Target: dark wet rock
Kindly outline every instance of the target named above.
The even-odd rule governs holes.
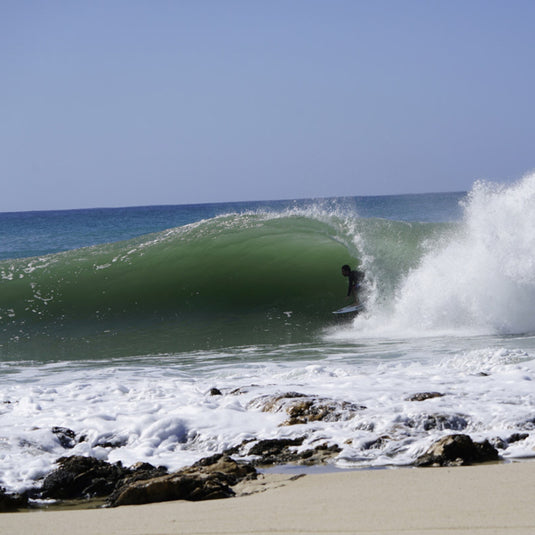
[[[76,444],[76,435],[74,431],[68,428],[56,426],[52,427],[52,433],[56,435],[62,447],[66,449],[72,449]]]
[[[128,481],[134,481],[162,475],[167,472],[164,467],[155,468],[147,463],[134,469],[124,468],[120,462],[113,464],[92,457],[72,456],[58,459],[58,468],[49,474],[45,479],[39,493],[40,497],[62,500],[108,496],[117,487]]]
[[[129,468],[126,476],[120,479],[116,482],[115,489],[119,488],[125,485],[131,484],[135,482],[147,480],[168,474],[167,468],[163,466],[155,467],[149,463],[137,463]]]
[[[258,466],[265,466],[279,464],[304,464],[309,465],[325,463],[330,459],[340,453],[341,449],[338,445],[331,445],[324,443],[312,448],[302,451],[298,451],[295,449],[303,444],[305,437],[299,437],[292,439],[270,439],[262,440],[253,445],[248,451],[248,455],[254,455],[258,457],[253,463]]]
[[[11,494],[6,492],[4,488],[0,488],[0,512],[15,512],[20,509],[28,508],[29,504],[27,494]]]
[[[508,445],[507,441],[500,438],[500,437],[496,437],[489,440],[490,444],[497,449],[499,449],[503,450],[507,449]]]
[[[282,394],[261,396],[251,401],[249,407],[259,408],[264,412],[286,412],[289,417],[282,425],[289,425],[304,424],[317,421],[333,422],[347,420],[353,418],[356,412],[364,410],[366,407],[345,401],[341,401],[302,394],[303,393],[290,392]]]
[[[226,449],[223,453],[224,454],[230,456],[234,455],[243,456],[243,452],[245,447],[251,443],[256,441],[256,439],[246,439],[241,442],[241,443]]]
[[[423,401],[425,400],[444,396],[444,394],[437,392],[424,392],[420,393],[417,393],[410,396],[405,399],[407,401]]]
[[[174,473],[159,477],[127,484],[116,490],[110,497],[109,502],[110,506],[141,504],[183,499],[193,501],[223,498],[234,496],[234,491],[230,487],[245,479],[252,479],[258,477],[253,465],[236,462],[227,455],[220,454],[202,460],[189,467]]]
[[[508,448],[510,444],[524,440],[529,437],[529,433],[515,433],[504,439],[500,438],[502,437],[497,437],[491,440],[492,445],[497,448],[504,450]]]
[[[101,440],[94,444],[94,447],[98,447],[116,449],[124,446],[127,444],[127,440],[122,438],[115,437],[111,437],[108,439],[101,438]]]
[[[342,451],[340,447],[337,444],[329,445],[325,443],[300,453],[298,455],[297,464],[311,465],[324,464],[337,455]]]
[[[529,433],[514,433],[506,440],[509,444],[524,440],[529,437]]]
[[[245,479],[256,479],[257,475],[256,469],[249,463],[240,463],[236,461],[229,456],[224,454],[217,454],[210,457],[204,458],[195,463],[190,467],[183,469],[182,472],[193,472],[198,471],[209,475],[216,474],[230,485],[235,485],[239,482]]]
[[[480,443],[473,442],[469,435],[460,434],[445,436],[432,445],[427,452],[418,458],[415,463],[416,466],[450,466],[465,465],[498,460],[499,456],[497,450],[487,441]]]
[[[225,498],[233,496],[234,492],[228,485],[216,478],[210,478],[197,474],[174,473],[169,475],[144,481],[140,481],[121,488],[120,492],[110,500],[110,506],[115,507],[125,505],[132,505],[177,500],[187,500],[194,501]]]
[[[193,465],[169,475],[165,467],[155,467],[148,463],[139,463],[129,468],[124,468],[120,462],[113,464],[90,457],[73,456],[58,458],[58,468],[46,477],[41,488],[36,490],[31,496],[37,498],[49,498],[59,500],[71,500],[96,497],[107,498],[109,505],[118,505],[155,502],[179,499],[196,500],[227,497],[235,494],[231,487],[245,479],[253,479],[257,477],[257,472],[251,463],[238,463],[227,455],[219,454],[202,460]]]
[[[119,463],[112,465],[104,461],[98,460],[92,457],[72,456],[58,459],[58,468],[52,472],[45,478],[41,490],[42,497],[56,499],[73,499],[85,497],[104,496],[110,493],[118,480],[127,475],[128,471]]]
[[[465,416],[458,414],[421,414],[419,417],[406,419],[405,424],[411,428],[420,428],[426,431],[433,430],[442,430],[463,431],[468,425],[468,421]]]
[[[251,455],[259,456],[260,460],[254,463],[267,465],[272,464],[282,464],[290,462],[294,462],[296,458],[296,454],[291,451],[290,448],[302,445],[305,437],[299,437],[301,438],[287,439],[270,439],[260,440],[250,448],[248,454]]]

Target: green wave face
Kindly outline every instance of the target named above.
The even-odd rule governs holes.
[[[333,320],[331,311],[345,304],[346,282],[339,273],[341,264],[364,264],[370,283],[391,292],[396,280],[417,261],[422,243],[435,226],[411,225],[380,220],[351,219],[322,214],[287,214],[227,215],[132,240],[70,251],[44,257],[0,262],[0,290],[1,350],[3,360],[21,359],[106,358],[116,356],[180,352],[236,345],[292,343],[309,339]]]

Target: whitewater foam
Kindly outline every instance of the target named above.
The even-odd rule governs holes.
[[[448,355],[421,357],[418,361],[407,355],[382,359],[372,358],[368,347],[323,348],[333,358],[314,361],[305,358],[281,361],[266,348],[246,348],[240,354],[252,356],[247,360],[226,362],[223,355],[198,354],[194,362],[184,365],[179,357],[116,361],[104,367],[94,362],[73,364],[59,363],[15,368],[5,376],[1,400],[2,433],[0,438],[1,484],[19,490],[33,485],[53,468],[56,459],[63,455],[87,455],[128,465],[144,460],[174,470],[209,455],[254,439],[306,437],[301,449],[313,447],[320,441],[338,445],[342,450],[335,462],[340,466],[406,465],[412,462],[436,439],[448,432],[465,432],[476,438],[506,441],[513,433],[528,432],[533,424],[535,361],[533,354],[518,349],[496,346]],[[283,392],[298,392],[356,404],[365,407],[352,417],[338,421],[320,421],[291,426],[281,425],[288,416],[284,413],[263,412],[254,399]],[[535,435],[502,452],[505,457],[530,456],[535,445]],[[57,426],[73,429],[79,439],[72,449],[66,450],[52,430]],[[442,396],[420,402],[410,401],[410,394],[437,391]],[[215,385],[223,395],[209,395]]]
[[[411,336],[456,335],[500,333],[526,333],[535,331],[535,249],[535,175],[531,175],[508,187],[478,181],[464,203],[464,217],[460,225],[445,232],[433,242],[426,241],[426,248],[417,265],[411,268],[400,280],[393,294],[380,299],[373,294],[369,304],[369,314],[360,317],[355,321],[353,329],[339,333],[339,337],[369,335],[386,336]],[[375,294],[381,289],[378,284],[374,289]]]

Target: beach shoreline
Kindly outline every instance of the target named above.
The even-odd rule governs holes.
[[[38,511],[23,513],[5,513],[1,515],[0,534],[72,534],[73,526],[80,535],[114,534],[143,535],[255,533],[325,533],[422,534],[428,533],[483,534],[530,534],[535,532],[535,510],[532,505],[535,494],[535,460],[494,463],[457,467],[421,468],[401,468],[378,470],[357,470],[307,474],[261,474],[258,480],[245,482],[236,489],[237,497],[197,502],[177,501],[112,508]]]

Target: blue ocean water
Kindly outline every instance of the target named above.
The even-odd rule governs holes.
[[[338,445],[341,451],[334,461],[338,467],[408,465],[438,437],[457,431],[496,443],[505,459],[533,456],[535,400],[533,381],[535,374],[535,175],[510,185],[476,183],[469,193],[410,195],[0,214],[0,375],[2,379],[0,422],[0,484],[11,490],[35,486],[66,451],[51,430],[56,425],[72,429],[81,439],[68,454],[90,455],[127,464],[145,461],[175,469],[210,454],[240,445],[238,456],[248,458],[248,446],[261,438],[304,437],[303,450],[320,441]],[[287,426],[284,406],[271,412],[262,409],[261,399],[287,392],[297,392],[338,403],[349,402],[366,409],[337,419]],[[347,281],[340,275],[340,266],[347,263],[366,271],[362,296],[367,308],[360,315],[340,318],[331,312],[346,304]],[[433,390],[444,395],[419,402],[410,401],[411,394]],[[221,397],[208,394],[214,386],[222,392]]]
[[[224,214],[238,214],[253,211],[275,211],[280,212],[298,208],[302,209],[315,204],[350,207],[359,217],[377,217],[403,221],[436,222],[458,220],[462,214],[458,201],[466,195],[461,192],[450,193],[340,198],[319,200],[287,200],[165,206],[151,206],[53,211],[0,213],[0,259],[21,258],[49,254],[89,246],[124,240],[185,225]]]

